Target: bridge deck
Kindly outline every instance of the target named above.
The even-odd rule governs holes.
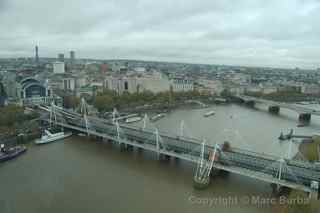
[[[315,109],[307,108],[309,107],[300,106],[295,104],[279,102],[264,99],[248,96],[236,96],[239,98],[246,101],[254,101],[258,103],[263,103],[267,104],[271,106],[278,106],[282,108],[286,108],[297,112],[299,113],[303,113],[315,115],[320,116],[320,111]]]
[[[87,133],[100,137],[126,144],[139,148],[157,153],[166,155],[184,160],[194,163],[199,163],[199,157],[183,153],[178,153],[173,151],[169,151],[161,149],[157,149],[155,146],[148,144],[142,144],[138,142],[120,139],[120,141],[115,137],[102,133],[100,133],[90,130],[87,131],[85,128],[77,127],[64,123],[58,122],[56,124],[64,127]],[[280,180],[271,175],[251,170],[250,169],[233,166],[227,166],[220,163],[214,163],[213,166],[214,168],[245,176],[266,182],[271,183],[277,184],[291,188],[301,190],[307,192],[312,192],[312,188],[300,184],[294,183],[284,180]],[[209,164],[209,161],[204,162]]]
[[[119,143],[123,143],[154,152],[174,157],[195,163],[199,162],[199,158],[201,151],[201,141],[197,139],[173,136],[165,133],[159,133],[161,143],[157,144],[156,136],[154,130],[149,129],[141,130],[143,129],[121,125],[121,135],[119,138],[116,126],[108,120],[88,116],[89,128],[86,128],[85,121],[79,114],[62,110],[58,110],[58,116],[56,124],[70,129],[108,139]],[[218,160],[214,162],[213,167],[219,169],[253,178],[267,182],[302,190],[308,192],[312,191],[310,185],[312,181],[320,181],[320,167],[308,162],[297,161],[293,160],[286,160],[282,162],[276,157],[238,149],[234,149],[223,151],[220,148]],[[214,146],[206,144],[204,156],[208,165],[210,153],[214,151]],[[278,178],[280,163],[284,163],[282,171],[281,179]]]

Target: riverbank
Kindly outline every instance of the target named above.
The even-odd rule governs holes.
[[[318,200],[310,200],[307,193],[297,190],[292,190],[289,195],[287,199],[294,200],[305,200],[308,202],[304,203],[300,203],[298,202],[280,207],[281,211],[282,212],[286,213],[297,212],[304,212],[317,213],[320,208],[320,201]],[[299,152],[296,156],[295,158],[299,160],[319,161],[320,142],[320,137],[318,136],[317,136],[312,139],[314,141],[311,143],[301,143],[298,148]]]
[[[16,146],[14,145],[23,144],[28,144],[33,142],[33,141],[41,136],[40,131],[36,131],[24,134],[14,135],[4,135],[6,136],[1,135],[0,139],[0,143],[3,144],[7,147]]]
[[[320,161],[320,155],[319,157],[320,147],[320,137],[318,136],[317,136],[313,138],[313,142],[311,143],[301,143],[299,147],[299,150],[302,155],[308,160],[313,161]]]
[[[206,106],[202,106],[198,104],[194,103],[186,103],[185,101],[181,101],[179,102],[175,102],[175,103],[170,105],[166,104],[164,104],[158,103],[160,104],[145,105],[141,106],[124,108],[120,108],[121,112],[134,113],[164,113],[172,111],[179,109],[191,109],[206,108],[214,105],[214,103],[205,103]]]
[[[39,122],[38,120],[39,116],[36,112],[31,112],[22,107],[14,105],[8,105],[0,108],[0,143],[4,144],[7,146],[13,146],[17,144],[27,143],[31,140],[35,138],[39,137],[40,133],[39,128]]]
[[[135,93],[126,93],[118,94],[113,91],[106,90],[99,93],[90,100],[87,100],[89,104],[91,104],[100,112],[110,111],[115,108],[122,111],[128,109],[146,108],[150,107],[154,108],[167,109],[171,110],[177,107],[181,104],[185,104],[186,101],[198,101],[206,103],[222,102],[226,100],[220,96],[214,96],[210,94],[206,93],[201,93],[197,91],[187,91],[177,92],[171,91],[155,93],[148,91],[139,92]]]

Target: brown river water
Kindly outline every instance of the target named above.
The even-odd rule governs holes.
[[[271,187],[266,183],[238,175],[232,174],[212,178],[210,186],[202,191],[198,191],[193,188],[192,181],[195,165],[180,160],[158,161],[156,154],[137,150],[129,152],[120,152],[118,145],[106,143],[85,137],[73,136],[63,141],[39,146],[30,145],[27,153],[14,160],[0,164],[0,213],[51,213],[64,212],[68,213],[101,212],[199,212],[243,213],[258,212],[276,212],[267,198],[272,198]],[[181,119],[185,122],[184,135],[203,138],[210,144],[221,143],[227,140],[233,146],[274,155],[280,158],[295,155],[297,151],[297,144],[290,146],[289,142],[279,143],[277,139],[281,131],[286,133],[292,128],[298,134],[314,134],[320,129],[320,117],[313,116],[309,127],[297,128],[297,112],[281,109],[280,115],[276,116],[267,113],[265,106],[260,106],[258,110],[250,109],[234,105],[212,107],[216,114],[206,119],[203,114],[212,109],[179,109],[169,114],[164,118],[153,124],[148,124],[174,134],[179,134]]]

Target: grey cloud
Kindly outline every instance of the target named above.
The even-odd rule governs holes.
[[[317,22],[320,18],[320,2],[315,0],[272,0],[266,1],[258,0],[203,0],[199,1],[189,0],[164,0],[160,1],[150,0],[67,0],[0,0],[0,57],[25,56],[32,56],[34,44],[40,45],[40,55],[55,57],[58,52],[67,52],[71,49],[76,49],[78,57],[115,58],[127,58],[134,59],[180,61],[194,63],[204,63],[273,66],[316,68],[320,66],[317,57],[320,53],[319,45],[320,27]]]

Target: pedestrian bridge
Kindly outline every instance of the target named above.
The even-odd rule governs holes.
[[[134,127],[118,123],[117,119],[107,120],[85,114],[85,112],[82,114],[66,110],[52,104],[51,107],[39,107],[45,112],[42,117],[43,121],[63,127],[77,132],[81,132],[105,140],[105,141],[118,143],[122,149],[131,149],[134,147],[154,152],[160,157],[172,157],[192,162],[197,164],[194,180],[204,184],[207,182],[213,170],[222,170],[274,184],[278,189],[282,187],[287,187],[304,191],[309,193],[314,198],[318,197],[319,184],[320,178],[320,166],[310,162],[288,159],[280,159],[277,157],[265,154],[234,148],[219,144],[206,144],[205,141],[197,138],[192,138],[181,135],[174,135],[160,131],[155,128],[148,128],[145,124],[141,127]]]

